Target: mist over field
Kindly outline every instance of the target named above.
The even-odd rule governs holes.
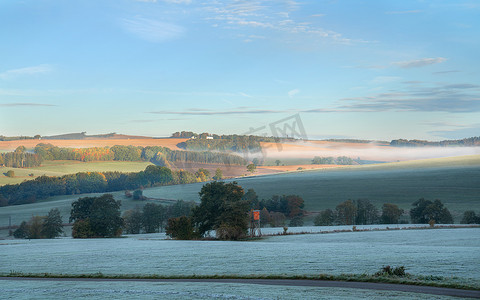
[[[364,143],[360,144],[352,143],[333,143],[318,141],[320,142],[300,142],[276,145],[272,143],[266,145],[266,149],[264,149],[262,154],[257,154],[253,157],[263,157],[274,159],[281,159],[308,158],[312,159],[316,156],[325,157],[331,157],[346,156],[355,159],[390,162],[399,161],[416,160],[434,158],[450,157],[472,155],[480,155],[480,147],[439,147],[435,146],[417,147],[394,147],[387,145],[380,145],[376,143]]]

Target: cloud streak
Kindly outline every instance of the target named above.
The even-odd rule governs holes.
[[[306,22],[299,22],[293,17],[291,13],[299,8],[300,4],[294,1],[273,1],[267,4],[266,1],[248,1],[218,2],[212,2],[205,5],[205,10],[208,14],[207,20],[215,22],[213,26],[221,26],[225,28],[240,28],[244,27],[251,28],[261,31],[273,30],[279,32],[294,35],[307,35],[316,40],[321,40],[344,44],[350,44],[359,42],[363,43],[366,41],[347,38],[341,34],[332,30],[326,29],[312,23]],[[322,14],[315,14],[316,17],[325,16]],[[265,33],[266,36],[272,37],[271,34]]]
[[[174,24],[141,17],[136,17],[129,19],[123,19],[122,21],[124,29],[128,32],[136,36],[141,39],[151,42],[158,43],[177,38],[183,35],[186,30],[182,27]]]
[[[24,102],[20,102],[18,103],[0,103],[0,107],[54,107],[58,105],[39,103],[26,103],[28,102],[22,103]]]
[[[27,67],[15,69],[8,70],[1,73],[0,74],[0,79],[9,79],[21,76],[26,76],[40,74],[44,74],[48,73],[52,71],[52,67],[50,65],[46,64],[42,64],[40,65]]]
[[[273,110],[251,109],[234,110],[220,111],[216,111],[194,108],[184,111],[154,111],[149,113],[153,114],[170,115],[184,115],[203,116],[226,115],[236,115],[257,114],[271,114],[282,113],[293,112],[290,110]]]
[[[391,14],[389,15],[396,14],[414,14],[421,13],[424,11],[420,10],[407,10],[403,11],[389,11],[384,14]]]
[[[406,68],[404,69],[413,68],[418,68],[441,63],[447,60],[448,59],[441,57],[437,57],[439,58],[426,58],[415,60],[406,61],[394,62],[393,64],[401,68]]]
[[[291,99],[292,98],[296,95],[300,93],[300,90],[298,89],[292,89],[294,90],[290,90],[288,93],[288,95]]]
[[[476,123],[478,124],[474,124],[467,126],[457,126],[462,128],[451,129],[449,130],[444,130],[430,131],[429,133],[433,135],[445,138],[452,139],[462,139],[460,138],[479,136],[480,130],[480,123]]]

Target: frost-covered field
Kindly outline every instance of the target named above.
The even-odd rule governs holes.
[[[100,272],[107,274],[210,275],[219,274],[246,275],[281,274],[291,275],[300,274],[313,275],[321,273],[333,274],[350,273],[375,273],[383,265],[406,266],[407,272],[417,275],[436,275],[446,277],[459,277],[454,281],[478,285],[480,281],[478,262],[480,258],[480,228],[374,231],[277,236],[251,242],[191,241],[165,240],[164,234],[154,234],[134,235],[119,239],[94,239],[76,240],[69,238],[50,240],[0,240],[0,273],[20,272],[29,273],[62,273],[75,274]],[[294,298],[309,299],[385,299],[424,299],[425,295],[397,292],[354,290],[335,288],[291,287],[213,283],[102,282],[36,281],[7,281],[0,281],[0,293],[4,299],[32,299],[86,297],[93,299],[151,299],[155,298],[178,299],[290,299]],[[312,231],[319,227],[302,227],[295,230]],[[281,228],[268,230],[280,232]],[[435,299],[448,299],[439,297],[435,295]],[[328,229],[346,229],[341,227]]]
[[[227,274],[242,275],[284,274],[289,275],[303,274],[312,275],[323,273],[330,274],[375,272],[385,265],[404,265],[409,273],[420,275],[456,276],[464,279],[480,280],[478,265],[480,258],[480,228],[467,228],[463,229],[410,230],[355,232],[282,236],[270,237],[260,241],[248,242],[202,241],[183,241],[165,240],[163,235],[142,235],[119,239],[91,239],[77,240],[69,238],[50,240],[4,240],[0,242],[0,273],[8,273],[12,271],[30,273],[66,273],[73,274],[101,272],[105,274],[123,274],[202,275]]]
[[[267,286],[263,285],[218,283],[190,283],[116,282],[83,282],[49,281],[0,281],[0,294],[3,299],[70,299],[74,298],[103,299],[234,299],[387,299],[424,299],[433,296],[429,295],[412,293],[389,291],[357,290],[336,288]],[[459,299],[450,297],[434,295],[435,299]]]

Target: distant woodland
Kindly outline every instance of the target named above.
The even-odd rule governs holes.
[[[194,174],[183,170],[173,171],[166,167],[149,165],[144,171],[128,173],[116,172],[81,172],[57,177],[41,176],[33,180],[25,181],[19,184],[5,185],[0,187],[0,206],[26,204],[35,202],[52,196],[91,193],[99,193],[126,190],[133,190],[147,187],[168,185],[193,183],[210,179],[208,171],[201,169]]]
[[[391,146],[400,147],[416,147],[435,146],[439,147],[454,146],[480,146],[480,136],[476,137],[472,137],[458,140],[447,140],[436,142],[427,141],[423,140],[408,140],[404,139],[392,140],[390,144]]]
[[[37,145],[33,151],[43,160],[74,160],[86,162],[91,161],[141,161],[164,162],[165,160],[171,162],[187,162],[210,163],[218,163],[232,165],[244,165],[247,163],[245,159],[237,155],[225,153],[211,152],[205,151],[201,152],[174,150],[165,147],[157,146],[149,146],[145,147],[135,146],[128,146],[116,145],[111,147],[75,148],[64,148],[42,143]]]
[[[177,146],[186,150],[199,151],[213,150],[218,151],[249,152],[257,152],[261,151],[260,142],[279,142],[284,141],[276,137],[268,137],[249,135],[220,135],[205,133],[198,134],[191,132],[182,131],[172,134],[172,137],[177,138],[190,138],[185,142],[179,143]]]

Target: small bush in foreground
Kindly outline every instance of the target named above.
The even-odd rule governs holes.
[[[407,275],[407,274],[405,271],[405,267],[403,266],[401,266],[393,268],[391,266],[387,265],[388,266],[381,267],[383,268],[379,271],[375,273],[375,276],[392,276],[403,277]]]

